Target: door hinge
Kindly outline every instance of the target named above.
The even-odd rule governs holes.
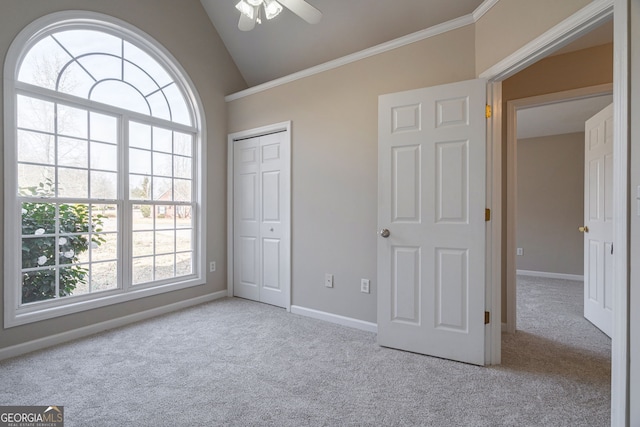
[[[491,210],[489,209],[485,209],[485,221],[487,221],[487,222],[491,220]]]
[[[484,317],[484,323],[485,325],[490,323],[490,312],[486,311],[485,310]]]
[[[486,118],[491,118],[492,116],[492,108],[491,106],[487,104],[485,108],[485,112]]]

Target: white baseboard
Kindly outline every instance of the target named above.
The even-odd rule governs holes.
[[[345,326],[370,332],[377,333],[377,324],[330,313],[304,307],[292,305],[291,308],[291,313],[313,318]]]
[[[568,280],[584,281],[584,276],[582,275],[567,274],[536,271],[524,270],[517,270],[516,273],[517,275],[539,277]]]
[[[0,360],[7,359],[77,339],[115,328],[175,311],[226,297],[228,292],[224,290],[198,297],[140,312],[79,328],[49,336],[8,347],[0,349]]]

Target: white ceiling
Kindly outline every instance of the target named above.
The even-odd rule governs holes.
[[[237,27],[240,12],[234,7],[238,0],[200,0],[211,20],[247,83],[250,87],[345,56],[471,13],[481,4],[484,0],[306,0],[323,13],[322,21],[312,26],[287,10],[271,21],[265,21],[250,32],[242,32]]]
[[[607,95],[557,103],[541,106],[517,110],[517,138],[520,139],[563,134],[578,132],[584,132],[585,121],[608,105],[613,101],[613,95]]]

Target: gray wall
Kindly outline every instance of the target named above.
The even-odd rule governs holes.
[[[583,236],[577,229],[584,220],[584,132],[517,140],[517,226],[516,235],[517,247],[522,248],[524,255],[516,257],[517,269],[543,272],[579,275],[583,275]]]
[[[187,289],[27,325],[0,330],[0,349],[58,333],[215,292],[226,288],[226,192],[226,107],[224,96],[247,87],[198,0],[119,0],[97,1],[67,0],[0,0],[0,58],[4,59],[11,42],[22,29],[37,18],[57,11],[68,10],[89,10],[110,15],[133,24],[163,44],[181,64],[195,85],[203,103],[208,129],[208,157],[206,162],[208,169],[207,195],[210,206],[206,214],[208,233],[206,237],[208,259],[217,261],[218,271],[207,274],[207,285]],[[0,312],[4,309],[4,292],[0,292]],[[0,216],[4,215],[3,198],[0,198]],[[0,163],[0,176],[4,174],[3,159]],[[4,257],[0,257],[0,271],[4,264]],[[0,123],[0,135],[4,135],[4,129]],[[0,241],[4,233],[3,228],[0,232]],[[5,224],[2,217],[0,224]]]
[[[292,302],[296,305],[376,323],[377,276],[377,204],[378,96],[382,94],[470,79],[474,78],[474,29],[471,25],[444,34],[237,100],[229,102],[229,131],[235,132],[292,119]],[[371,278],[371,294],[360,293],[360,278]],[[335,280],[333,289],[323,286],[324,273],[333,273]]]

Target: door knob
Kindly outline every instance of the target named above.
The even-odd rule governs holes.
[[[588,233],[589,231],[589,230],[588,226],[581,226],[577,229],[582,233]]]
[[[384,238],[388,238],[390,235],[390,231],[388,229],[384,228],[380,230],[380,236]]]

